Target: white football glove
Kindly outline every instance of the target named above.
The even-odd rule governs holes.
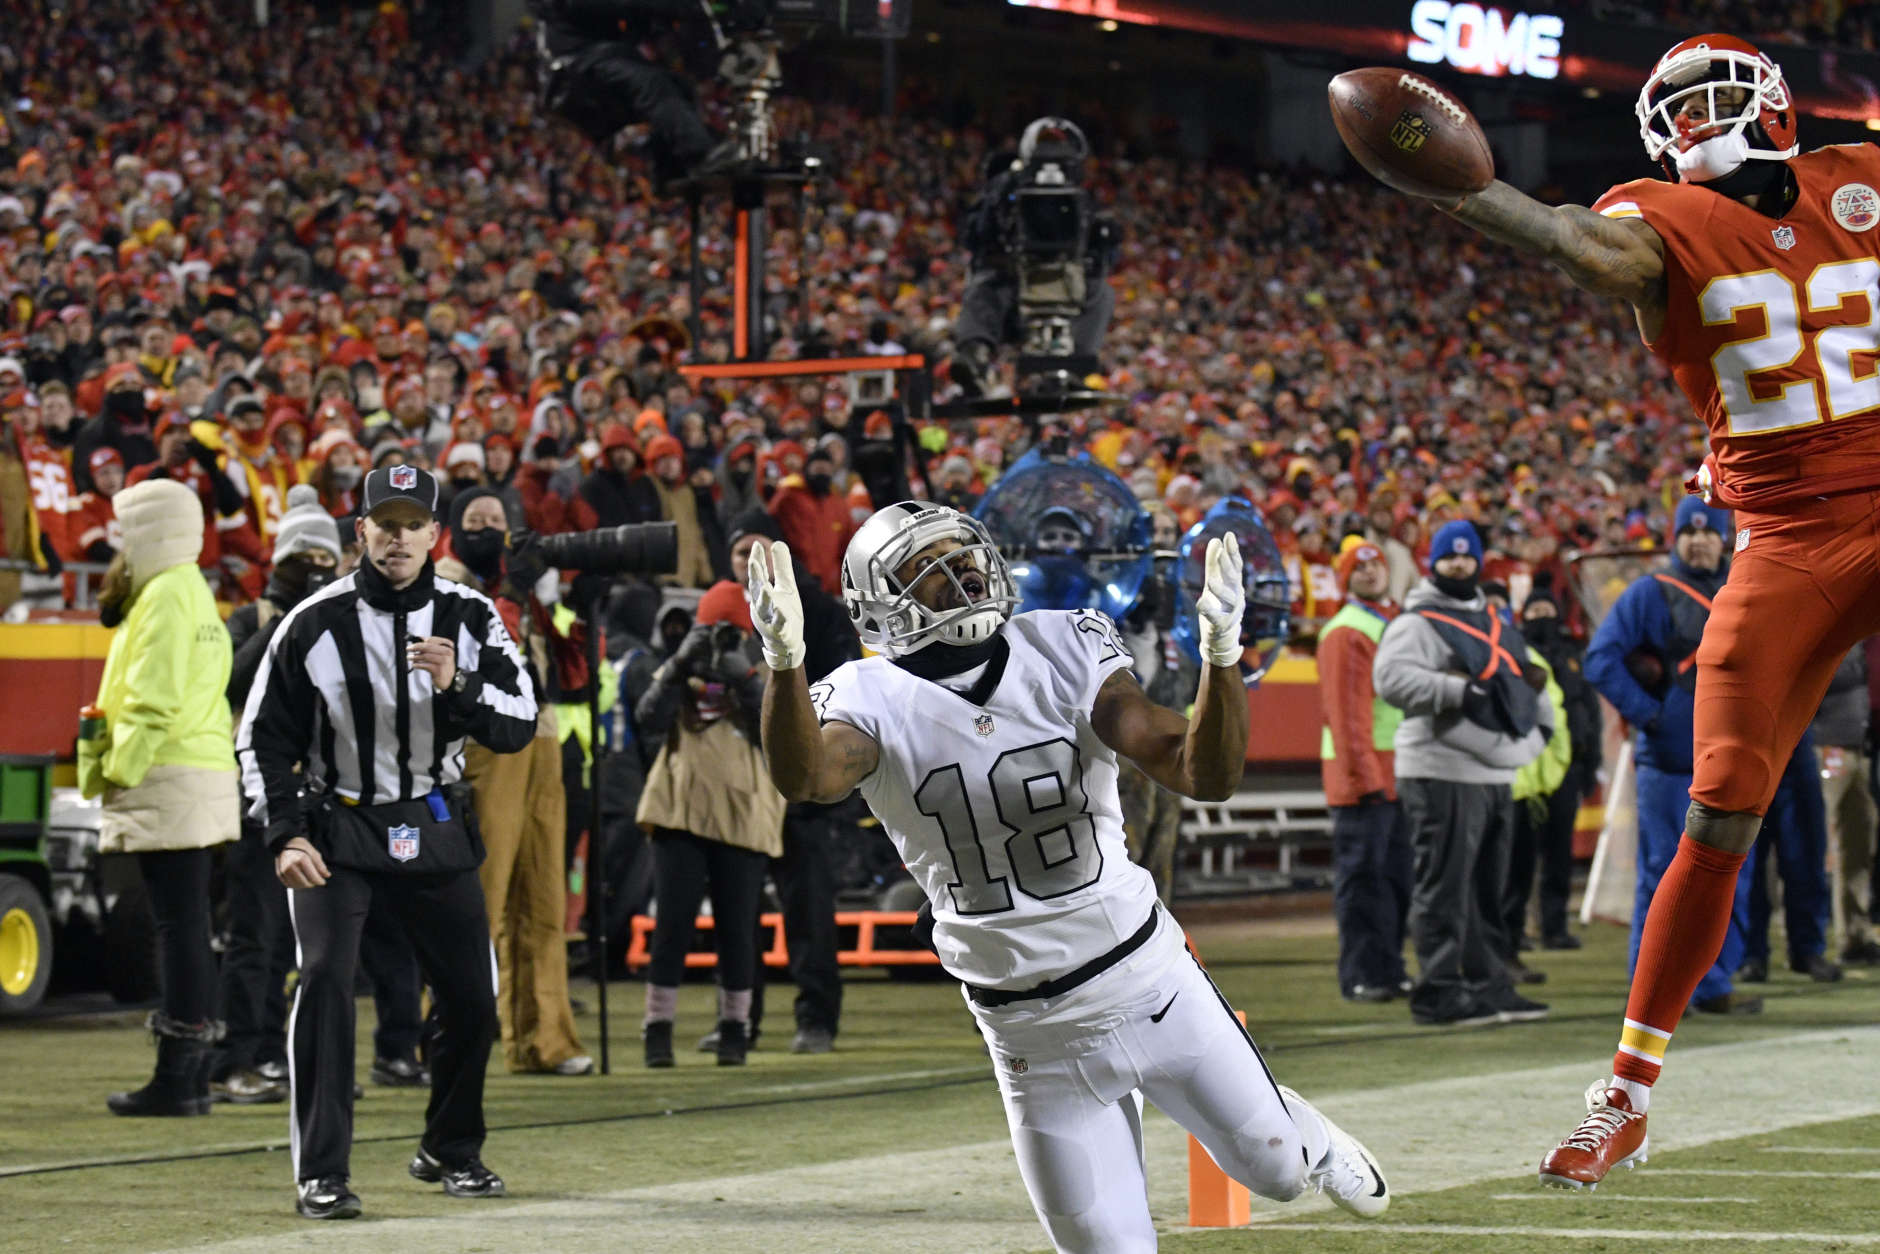
[[[779,540],[766,545],[761,541],[750,550],[746,593],[754,626],[759,636],[766,662],[774,672],[802,667],[805,657],[803,607],[795,579],[793,562],[787,545]]]
[[[1201,654],[1212,665],[1223,668],[1237,665],[1243,654],[1241,636],[1245,605],[1243,565],[1235,535],[1230,533],[1209,541],[1204,558],[1204,587],[1196,602]]]

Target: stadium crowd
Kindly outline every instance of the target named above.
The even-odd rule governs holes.
[[[213,521],[203,560],[227,600],[258,596],[288,486],[309,481],[335,517],[353,513],[361,471],[397,460],[433,466],[454,485],[491,484],[540,532],[670,516],[682,485],[705,504],[683,582],[703,587],[728,572],[723,525],[752,504],[771,506],[820,574],[831,575],[841,527],[873,505],[857,472],[885,425],[851,422],[844,383],[686,385],[677,361],[728,357],[727,240],[701,240],[708,281],[699,345],[690,345],[685,214],[657,199],[635,160],[611,161],[536,110],[529,52],[518,45],[472,74],[405,37],[398,10],[362,14],[374,32],[277,24],[285,38],[230,47],[215,37],[218,4],[173,2],[34,13],[10,39],[0,163],[0,244],[8,286],[0,342],[0,402],[18,469],[1,475],[8,556],[46,562],[110,556],[110,495],[123,483],[165,474],[196,486]],[[1310,176],[1196,167],[1118,152],[1099,165],[1099,196],[1127,225],[1103,384],[1129,398],[1119,413],[1070,419],[1070,433],[1138,492],[1187,520],[1230,491],[1264,504],[1291,562],[1301,618],[1319,621],[1337,608],[1330,563],[1341,535],[1369,528],[1418,552],[1428,532],[1454,516],[1482,522],[1498,556],[1544,566],[1560,548],[1659,536],[1699,446],[1663,375],[1617,313],[1378,189]],[[954,226],[994,132],[948,129],[916,116],[893,125],[796,100],[782,103],[783,130],[807,129],[836,156],[802,223],[785,218],[770,247],[774,357],[863,353],[897,343],[931,355],[943,380],[948,330],[967,266]],[[1038,436],[1024,422],[993,418],[910,431],[907,482],[931,495],[970,501]],[[139,84],[159,64],[168,71],[154,95]]]

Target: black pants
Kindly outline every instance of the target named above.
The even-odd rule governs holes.
[[[790,975],[798,990],[794,1006],[796,1026],[837,1033],[843,993],[838,955],[839,940],[836,922],[837,831],[835,807],[807,804],[791,806],[786,813],[782,856],[769,864],[781,903]]]
[[[184,1024],[199,1025],[213,1020],[216,1002],[216,970],[211,938],[210,876],[212,865],[212,851],[205,848],[138,853],[138,864],[154,916],[161,987],[161,1004],[164,1014]]]
[[[376,1058],[416,1061],[422,1026],[422,980],[418,956],[389,896],[376,895],[368,910],[360,944],[360,963],[372,990],[376,1018],[374,1046]]]
[[[656,985],[677,986],[683,978],[685,957],[691,946],[700,901],[710,893],[719,985],[734,992],[752,988],[756,973],[756,910],[768,860],[762,854],[671,829],[658,828],[653,843],[657,920],[650,946],[649,981]]]
[[[1418,980],[1410,998],[1413,1012],[1447,1016],[1469,1007],[1485,995],[1496,994],[1510,987],[1499,916],[1489,906],[1502,900],[1513,817],[1511,791],[1508,785],[1467,784],[1435,779],[1406,778],[1397,781],[1414,851],[1414,877],[1409,926],[1419,965]]]
[[[1393,800],[1332,807],[1334,911],[1339,935],[1338,973],[1341,990],[1348,994],[1358,985],[1395,989],[1406,976],[1402,953],[1413,878],[1411,846],[1401,805]]]
[[[303,964],[289,1028],[292,1079],[291,1138],[296,1179],[349,1174],[355,1029],[354,975],[370,905],[383,899],[406,932],[434,996],[437,1033],[427,1044],[432,1081],[422,1146],[442,1162],[454,1166],[478,1154],[484,1139],[483,1092],[489,1053],[498,1033],[494,957],[481,887],[474,871],[426,873],[366,872],[333,866],[330,880],[320,888],[291,890],[288,901]]]
[[[1507,886],[1500,913],[1504,937],[1513,945],[1523,935],[1538,868],[1540,933],[1543,938],[1563,937],[1568,931],[1567,908],[1571,885],[1573,835],[1584,785],[1579,767],[1571,767],[1557,790],[1545,798],[1537,818],[1535,806],[1528,800],[1515,802],[1515,821],[1509,859]]]
[[[215,1072],[218,1079],[268,1061],[285,1061],[286,974],[293,964],[292,932],[288,923],[286,895],[260,833],[244,822],[242,838],[229,848],[225,863],[229,929],[219,977],[219,1003],[226,1030]]]

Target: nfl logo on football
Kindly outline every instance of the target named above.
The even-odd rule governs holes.
[[[418,856],[420,844],[420,831],[415,827],[404,824],[388,828],[388,852],[393,859],[402,862],[411,861]]]
[[[390,486],[395,489],[406,490],[414,488],[417,482],[416,471],[410,467],[401,465],[390,468],[389,480]]]
[[[980,714],[974,718],[974,729],[977,735],[988,738],[994,731],[994,722],[992,716],[988,714]]]

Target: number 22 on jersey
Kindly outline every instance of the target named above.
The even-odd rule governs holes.
[[[1711,279],[1697,299],[1706,326],[1732,325],[1745,313],[1761,310],[1766,323],[1763,334],[1727,341],[1711,358],[1732,435],[1760,435],[1836,420],[1880,408],[1880,377],[1873,354],[1880,351],[1880,261],[1870,257],[1818,265],[1799,293],[1794,282],[1772,269]],[[1814,376],[1792,379],[1770,395],[1758,395],[1751,376],[1793,368],[1812,347],[1817,361],[1820,389]],[[1854,311],[1865,301],[1865,321],[1820,328],[1809,343],[1801,325],[1803,299],[1810,314]],[[1867,355],[1857,370],[1858,355]]]

